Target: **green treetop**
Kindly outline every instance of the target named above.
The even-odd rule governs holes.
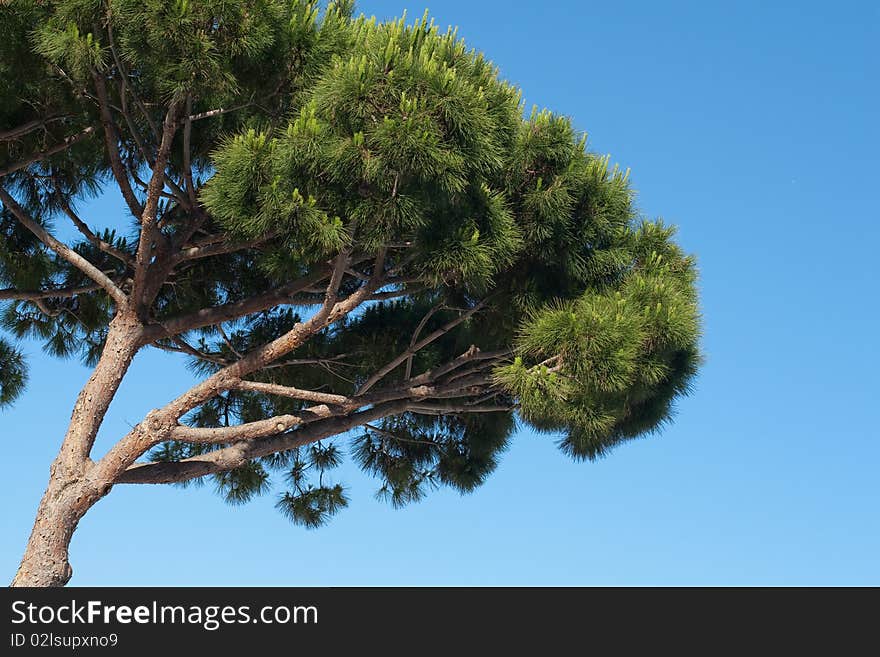
[[[0,7],[0,296],[6,340],[0,341],[0,404],[8,404],[25,388],[26,370],[14,339],[37,336],[53,356],[78,356],[96,370],[79,399],[59,457],[59,474],[83,486],[89,501],[121,483],[185,483],[210,477],[225,500],[238,504],[268,490],[274,472],[286,484],[277,506],[296,523],[316,527],[347,503],[345,488],[328,474],[348,454],[379,480],[379,492],[397,506],[418,499],[435,485],[470,491],[486,480],[520,421],[556,437],[563,452],[577,459],[595,459],[623,441],[653,432],[669,419],[675,400],[686,392],[700,363],[695,262],[674,243],[672,229],[637,213],[628,174],[591,152],[568,118],[545,110],[525,113],[520,91],[500,78],[495,65],[426,18],[410,24],[355,17],[351,3],[252,1],[64,0],[57,2],[13,2]],[[195,387],[150,414],[100,459],[90,455],[94,437],[135,352],[146,347],[179,353],[202,378]],[[126,216],[80,218],[77,208],[89,196],[114,186],[125,202]],[[33,581],[27,554],[17,581]]]

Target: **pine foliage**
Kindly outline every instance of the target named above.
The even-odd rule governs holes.
[[[165,111],[172,106],[194,118],[172,144],[167,168],[172,182],[192,177],[200,209],[198,233],[253,245],[190,260],[159,287],[148,311],[149,321],[160,324],[203,309],[238,303],[321,270],[342,251],[353,262],[336,295],[343,298],[375,275],[392,271],[399,281],[378,291],[385,295],[332,322],[276,365],[253,374],[251,381],[351,397],[372,386],[371,377],[400,354],[413,353],[382,376],[378,390],[401,390],[413,376],[442,369],[464,354],[497,353],[480,388],[453,403],[442,398],[363,425],[343,441],[318,443],[257,458],[212,477],[223,499],[237,505],[271,489],[272,477],[287,481],[276,507],[294,522],[316,528],[348,504],[346,491],[330,474],[347,455],[379,481],[379,496],[400,507],[439,487],[471,492],[493,472],[519,421],[558,438],[561,450],[575,459],[596,459],[624,441],[657,431],[673,414],[675,401],[690,390],[700,362],[696,262],[675,243],[673,228],[639,214],[628,172],[592,152],[570,118],[545,110],[526,110],[521,95],[489,60],[428,18],[384,22],[355,14],[352,3],[261,0],[69,0],[42,2],[24,0],[0,5],[0,181],[47,230],[74,213],[78,201],[116,184],[114,166],[103,143],[99,95],[106,92],[115,111],[120,163],[132,180],[149,176]],[[2,328],[13,338],[37,337],[50,355],[98,361],[115,307],[108,293],[94,286],[71,296],[0,299]],[[153,346],[189,354],[193,371],[206,377],[309,319],[324,291],[306,288],[269,308],[158,340]],[[26,230],[5,207],[0,215],[0,289],[57,291],[89,287],[92,281]],[[202,404],[186,418],[193,427],[220,428],[309,411],[312,402],[251,390],[231,389]],[[138,244],[138,224],[131,215],[111,227],[70,241],[74,250],[125,287]],[[22,356],[8,339],[0,342],[0,406],[12,402],[28,378]],[[167,185],[159,210],[162,235],[186,243],[190,216]],[[152,460],[176,463],[228,446],[174,440],[152,450]],[[470,365],[437,380],[445,383],[482,370]],[[381,272],[371,265],[379,252],[386,254]],[[133,196],[142,203],[147,187],[135,185]]]

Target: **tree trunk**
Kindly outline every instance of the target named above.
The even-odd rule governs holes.
[[[34,526],[19,568],[12,582],[11,586],[57,587],[64,586],[72,576],[72,569],[69,563],[68,552],[71,539],[79,521],[90,507],[102,497],[104,492],[83,478],[56,477],[56,463],[52,469],[53,474],[39,506]]]
[[[48,486],[39,506],[33,529],[18,571],[11,586],[64,586],[73,574],[68,559],[69,544],[79,521],[88,510],[110,490],[113,472],[99,474],[90,458],[91,448],[111,402],[138,349],[142,326],[129,314],[120,314],[111,322],[102,355],[91,376],[79,395],[73,410],[70,423],[59,452],[51,468]],[[123,462],[118,466],[123,469],[127,464]]]

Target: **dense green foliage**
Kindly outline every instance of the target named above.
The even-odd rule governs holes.
[[[349,3],[333,3],[322,13],[313,3],[262,1],[65,0],[60,2],[15,2],[0,8],[0,124],[4,129],[42,120],[41,128],[0,142],[0,171],[89,127],[95,131],[70,147],[6,175],[1,182],[45,226],[83,198],[115,183],[102,141],[97,98],[106,93],[115,109],[121,160],[132,179],[148,176],[164,115],[171,107],[195,116],[219,108],[233,110],[191,121],[188,136],[177,133],[168,166],[171,180],[183,181],[192,173],[200,207],[190,211],[169,192],[160,205],[161,231],[171,244],[187,242],[194,211],[202,233],[255,246],[194,260],[173,271],[148,308],[148,321],[158,323],[208,307],[239,301],[320,270],[340,252],[351,253],[353,274],[342,281],[339,295],[352,294],[370,275],[376,252],[387,251],[384,267],[396,281],[383,289],[394,299],[369,302],[314,336],[276,367],[263,369],[250,379],[352,397],[387,363],[474,308],[474,312],[387,373],[373,390],[391,390],[474,349],[500,354],[484,367],[461,371],[484,377],[471,393],[450,401],[391,415],[353,432],[350,455],[381,482],[380,494],[397,505],[420,499],[433,485],[471,491],[491,473],[516,427],[515,418],[559,437],[561,449],[575,458],[595,458],[625,440],[654,431],[670,417],[675,399],[687,391],[699,364],[699,324],[694,261],[673,242],[673,229],[639,216],[628,175],[591,152],[568,118],[544,111],[525,112],[520,92],[503,80],[492,63],[428,21],[382,23],[355,15]],[[237,504],[269,489],[270,472],[284,471],[289,487],[277,506],[295,522],[315,527],[348,502],[342,486],[327,479],[346,451],[325,441],[259,458],[213,478],[224,499]],[[97,360],[115,306],[100,288],[69,297],[10,300],[3,310],[3,325],[13,336],[38,336],[51,354]],[[190,365],[206,376],[289,330],[313,311],[324,290],[306,290],[290,302],[181,335],[199,352]],[[0,287],[28,290],[87,286],[91,281],[54,254],[4,210],[0,223]],[[252,391],[230,390],[201,405],[187,419],[197,427],[223,427],[301,411],[311,403]],[[24,384],[21,356],[0,341],[0,404],[9,402]],[[131,258],[138,243],[138,221],[122,217],[98,237]],[[115,279],[125,281],[131,265],[82,239],[75,249]],[[224,446],[174,441],[153,450],[154,460],[177,461]],[[177,343],[164,338],[155,345],[173,349]]]

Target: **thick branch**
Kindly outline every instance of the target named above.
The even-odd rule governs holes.
[[[161,408],[150,412],[145,419],[115,445],[95,467],[112,481],[143,453],[152,446],[167,439],[178,426],[179,418],[200,404],[233,387],[238,380],[286,355],[303,344],[313,335],[355,309],[376,289],[382,285],[381,273],[384,269],[384,251],[380,250],[371,282],[341,301],[337,297],[338,288],[351,261],[350,253],[344,252],[337,256],[327,289],[325,304],[309,319],[298,323],[285,334],[255,350],[240,360],[220,370]]]
[[[33,220],[5,189],[0,186],[0,199],[13,213],[21,224],[27,228],[47,246],[61,257],[105,289],[119,306],[124,306],[127,302],[126,295],[110,278],[85,258],[47,232],[40,224]]]
[[[276,384],[248,381],[240,381],[234,384],[234,389],[273,395],[299,400],[323,404],[343,405],[349,403],[351,399],[343,395],[324,393]]]
[[[143,210],[132,188],[124,165],[122,161],[119,149],[119,136],[111,114],[110,104],[105,81],[102,75],[94,72],[93,77],[98,99],[105,144],[110,162],[111,170],[129,209],[135,217],[140,217]]]
[[[320,420],[306,425],[294,431],[249,442],[240,442],[228,447],[177,462],[158,462],[133,465],[116,477],[116,483],[179,483],[192,479],[222,472],[239,467],[251,459],[303,446],[348,431],[364,424],[403,412],[407,408],[405,403],[400,402],[374,407],[351,415]]]
[[[204,428],[181,425],[175,426],[168,439],[203,444],[223,444],[245,440],[251,440],[281,433],[303,422],[303,418],[299,416],[287,415],[282,415],[234,426],[211,428]]]
[[[137,305],[147,301],[144,297],[148,274],[153,258],[153,252],[155,243],[160,236],[157,229],[157,214],[160,195],[165,184],[165,170],[169,157],[174,135],[176,131],[178,107],[177,103],[173,103],[167,112],[163,125],[162,138],[157,156],[152,169],[152,176],[148,185],[146,200],[141,218],[141,229],[137,251],[132,297]]]
[[[239,467],[251,459],[298,447],[345,432],[373,421],[409,410],[423,414],[503,412],[512,410],[511,406],[483,406],[465,403],[447,404],[408,401],[403,399],[384,403],[378,403],[360,412],[314,420],[303,425],[306,414],[317,414],[323,407],[315,407],[303,411],[302,416],[281,416],[238,426],[215,429],[203,429],[178,426],[171,435],[176,439],[202,443],[235,443],[224,448],[177,462],[158,462],[132,465],[115,479],[117,483],[177,483]],[[408,389],[408,393],[428,393],[429,389],[422,385],[421,389]],[[429,390],[441,396],[445,393],[441,387]],[[299,428],[292,431],[285,429],[298,424]],[[360,399],[355,403],[363,403],[368,400]]]

